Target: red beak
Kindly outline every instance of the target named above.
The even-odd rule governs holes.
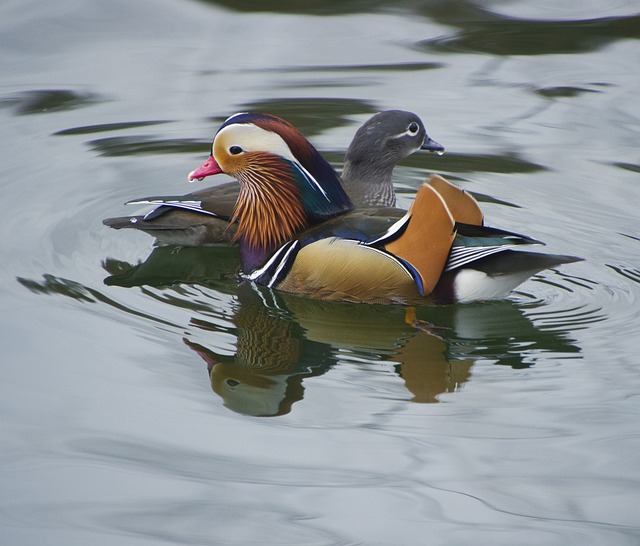
[[[217,163],[212,155],[210,155],[206,162],[199,167],[193,171],[189,173],[188,178],[190,182],[194,180],[203,180],[205,177],[213,175],[222,173],[223,171]]]

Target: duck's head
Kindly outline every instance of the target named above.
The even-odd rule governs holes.
[[[238,236],[251,247],[272,248],[295,236],[301,231],[319,222],[351,210],[353,206],[343,189],[338,175],[332,167],[296,128],[284,120],[273,115],[252,113],[240,113],[232,116],[223,123],[214,137],[210,156],[204,164],[189,174],[189,180],[201,179],[207,176],[225,173],[240,181],[241,187],[234,218],[238,223]]]
[[[444,153],[444,147],[429,137],[422,121],[415,113],[401,110],[387,110],[374,115],[358,129],[348,150],[345,159],[347,163],[377,163],[382,168],[387,165],[393,167],[399,161],[420,149],[440,154]]]
[[[393,170],[398,162],[418,150],[423,149],[440,154],[444,153],[444,147],[429,137],[420,118],[415,113],[399,110],[387,110],[374,115],[358,129],[345,155],[345,162],[342,174],[343,186],[356,205],[368,207],[373,206],[395,206],[396,198],[392,177]]]

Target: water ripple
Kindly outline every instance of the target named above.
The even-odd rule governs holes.
[[[633,282],[640,284],[640,269],[635,268],[626,266],[616,266],[609,264],[606,265],[617,273],[625,278],[630,280]]]
[[[572,331],[586,328],[588,325],[605,320],[608,317],[602,308],[589,308],[586,304],[572,308],[547,310],[539,310],[535,312],[530,312],[526,315],[535,322],[537,326],[548,331],[556,330],[567,331]]]

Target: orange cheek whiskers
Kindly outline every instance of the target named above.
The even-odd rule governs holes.
[[[241,238],[252,248],[270,248],[278,246],[291,239],[308,226],[305,212],[300,202],[299,192],[288,170],[284,169],[281,162],[272,161],[267,167],[263,156],[260,170],[248,168],[240,176],[241,189],[232,220],[238,222],[238,228],[235,238]]]

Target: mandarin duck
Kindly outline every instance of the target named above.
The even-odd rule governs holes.
[[[388,110],[374,115],[358,129],[345,155],[345,163],[341,178],[343,186],[353,203],[358,207],[395,206],[396,198],[392,180],[392,171],[399,161],[420,149],[442,154],[445,149],[428,136],[420,118],[415,113],[399,110]],[[235,224],[229,224],[239,193],[238,183],[233,181],[180,196],[152,197],[130,201],[126,204],[155,205],[154,209],[146,215],[104,219],[103,224],[116,229],[131,228],[143,231],[155,237],[160,244],[172,244],[184,246],[199,246],[207,244],[234,243],[236,228]]]
[[[208,160],[189,174],[190,181],[225,172],[240,181],[240,190],[231,221],[237,222],[242,278],[279,290],[330,300],[377,303],[461,302],[503,298],[530,276],[546,268],[580,260],[576,257],[511,250],[516,245],[541,243],[529,237],[485,226],[480,208],[472,196],[439,176],[433,176],[420,187],[408,212],[399,218],[396,209],[380,209],[376,212],[355,210],[335,170],[297,129],[283,119],[268,114],[242,113],[229,117],[216,133]]]

